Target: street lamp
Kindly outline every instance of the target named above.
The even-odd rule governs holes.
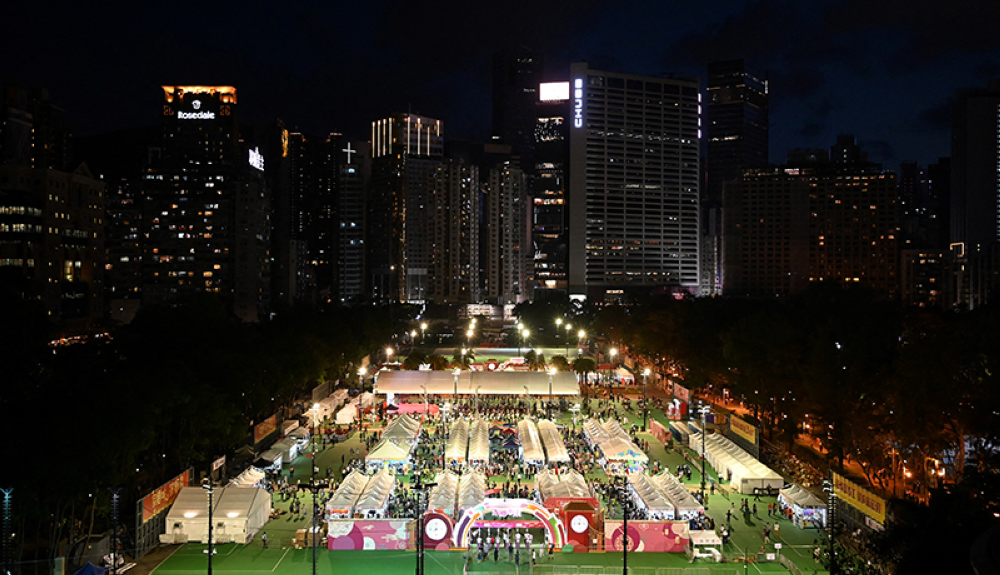
[[[647,421],[648,417],[647,415],[648,411],[646,390],[647,378],[650,374],[651,370],[648,368],[643,371],[643,432],[647,431]]]
[[[320,407],[319,403],[314,403],[311,409],[313,422],[312,436],[310,437],[310,441],[313,445],[315,442],[315,436],[318,432],[318,414]]]
[[[424,393],[425,403],[425,407],[424,411],[425,421],[430,418],[428,413],[429,407],[428,392],[425,384],[420,385]]]
[[[425,340],[426,330],[428,326],[427,322],[422,322],[420,325],[421,332],[422,338],[421,344],[423,345],[425,344]]]
[[[611,348],[609,352],[611,361],[610,363],[609,376],[609,387],[610,387],[613,376],[615,369],[615,357],[617,354],[617,348]]]
[[[215,550],[213,546],[213,499],[215,486],[210,478],[203,479],[202,488],[206,490],[208,494],[208,547],[207,552],[208,556],[207,575],[212,575],[212,561]]]
[[[415,342],[416,330],[411,330],[410,334],[411,340],[410,338],[411,347]]]
[[[461,372],[457,367],[453,372],[454,378],[454,401],[456,406],[458,405],[457,396],[457,388],[458,378]]]
[[[386,359],[386,363],[390,362],[394,351],[392,347],[388,347],[385,349]]]
[[[580,330],[578,333],[578,356],[582,355],[582,348],[581,350],[582,341],[583,340],[586,334],[584,330]]]
[[[475,398],[476,406],[475,404],[476,412],[477,417],[479,413],[479,390],[481,389],[481,385],[480,385],[476,387],[475,394]]]
[[[548,371],[549,397],[549,403],[547,411],[549,420],[552,420],[551,414],[551,410],[553,402],[553,377],[557,372],[557,368],[553,368]]]
[[[561,326],[563,322],[562,318],[556,318],[555,323],[555,324],[557,328],[555,331],[555,335],[556,339],[558,339],[559,331]]]
[[[471,329],[468,329],[466,333],[467,337],[467,344],[471,349],[471,340],[474,334],[474,329],[470,328]]]
[[[566,333],[565,342],[565,353],[568,360],[568,344],[570,336],[570,332],[573,326],[569,323],[566,323],[565,326]]]
[[[705,462],[706,458],[705,447],[705,437],[707,433],[706,424],[706,415],[710,412],[710,407],[707,405],[703,405],[698,409],[701,416],[702,430],[701,470],[701,497],[703,506],[708,510],[708,504],[705,498],[706,481],[705,472]]]

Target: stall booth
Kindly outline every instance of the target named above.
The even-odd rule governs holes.
[[[238,476],[231,480],[227,486],[232,487],[243,487],[245,488],[261,486],[266,476],[265,472],[257,468],[251,466],[238,475]]]
[[[293,431],[299,428],[301,424],[297,419],[289,419],[282,422],[281,427],[281,434],[283,437],[286,436]]]
[[[717,563],[722,562],[722,539],[718,534],[710,530],[689,530],[691,550],[691,554],[693,558],[703,558],[712,560]]]
[[[390,439],[383,439],[370,451],[366,457],[366,464],[369,469],[381,469],[385,470],[391,468],[400,471],[410,460],[414,445],[404,441],[398,441]]]
[[[633,374],[625,368],[619,367],[614,372],[615,376],[622,384],[627,385],[635,385],[635,378]]]
[[[489,430],[487,422],[480,418],[473,422],[469,437],[468,457],[468,461],[470,465],[478,466],[487,465],[490,459],[490,453]]]
[[[586,552],[592,547],[594,535],[597,529],[597,514],[599,507],[598,501],[591,487],[579,472],[572,470],[557,474],[549,470],[544,470],[535,476],[537,498],[545,508],[559,517],[567,528],[567,542],[573,546],[575,552]]]
[[[347,401],[349,397],[349,393],[347,389],[343,388],[335,390],[330,397],[334,399],[337,405],[343,404]]]
[[[295,438],[287,437],[276,442],[271,448],[282,452],[282,458],[284,462],[291,463],[294,459],[298,457],[301,451],[301,446]]]
[[[456,508],[455,504],[459,489],[460,478],[457,474],[451,471],[445,471],[437,474],[435,481],[437,485],[428,493],[427,510],[437,510],[450,517],[454,518]]]
[[[391,420],[386,426],[381,435],[382,440],[391,440],[404,441],[414,443],[418,441],[421,430],[421,422],[407,414],[403,414]]]
[[[213,496],[213,543],[233,543],[248,544],[268,520],[271,510],[271,498],[266,489],[227,487],[215,489]],[[159,537],[162,543],[182,543],[193,541],[208,543],[208,492],[200,486],[182,488],[169,512],[165,523],[166,531]]]
[[[598,444],[599,461],[607,473],[613,475],[625,475],[632,473],[644,471],[648,465],[648,457],[631,442],[626,442],[618,438]]]
[[[699,517],[704,514],[704,507],[694,497],[682,483],[674,475],[669,472],[665,472],[651,477],[652,481],[657,484],[673,505],[676,519],[688,520]]]
[[[334,418],[334,422],[339,425],[344,425],[353,423],[357,420],[358,410],[358,406],[356,402],[350,402],[340,409],[336,414]]]
[[[454,465],[464,465],[467,460],[467,456],[469,448],[469,427],[466,418],[458,418],[453,424],[450,429],[448,441],[446,445],[444,457],[446,463]]]
[[[597,420],[590,418],[583,422],[584,439],[592,449],[601,443],[608,441],[612,438],[604,427]]]
[[[332,519],[345,519],[351,517],[354,509],[355,504],[363,491],[369,479],[362,471],[355,469],[343,480],[331,499],[326,502],[326,509],[328,516]]]
[[[808,528],[823,529],[826,525],[827,504],[815,495],[799,485],[794,484],[790,487],[779,490],[778,501],[782,508],[792,508],[792,522],[798,527],[804,529]]]
[[[757,490],[769,490],[778,491],[785,483],[781,476],[760,462],[722,435],[693,433],[689,445],[698,455],[703,455],[702,444],[704,443],[704,458],[721,477],[727,477],[736,491],[741,494],[752,494]]]
[[[545,453],[546,459],[549,465],[558,464],[568,464],[571,460],[562,437],[555,423],[548,420],[541,420],[538,424],[538,430]]]
[[[635,472],[628,475],[629,483],[629,489],[632,499],[640,509],[646,510],[649,520],[675,520],[675,508],[661,489],[646,473]]]
[[[465,511],[476,507],[482,503],[486,498],[486,480],[484,475],[480,472],[476,471],[472,471],[461,476],[456,503],[456,517],[460,517]]]
[[[385,517],[386,510],[394,493],[396,485],[396,476],[388,468],[384,468],[370,478],[364,489],[361,493],[354,507],[355,516],[368,519],[381,519]]]
[[[531,420],[526,418],[522,420],[518,423],[518,435],[520,442],[521,448],[520,452],[522,460],[530,465],[535,465],[540,466],[545,464],[545,456],[541,444],[537,428]]]
[[[272,448],[265,451],[258,456],[255,466],[265,470],[266,471],[276,471],[280,472],[284,461],[282,450]]]
[[[321,424],[326,420],[333,417],[342,403],[344,403],[330,396],[317,402],[304,413],[307,417],[308,423],[311,427],[314,421]]]

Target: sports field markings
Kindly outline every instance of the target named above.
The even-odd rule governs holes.
[[[274,572],[281,563],[283,560],[287,555],[291,549],[291,547],[287,548],[286,548],[285,552],[284,552],[279,560],[271,570],[271,572]]]
[[[735,545],[739,552],[746,558],[748,557],[744,551],[742,547],[741,547],[734,541],[733,540],[733,545]],[[750,563],[757,571],[758,573],[762,573],[762,570],[755,564],[757,563]]]

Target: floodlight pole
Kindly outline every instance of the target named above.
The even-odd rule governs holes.
[[[206,489],[208,493],[208,547],[207,552],[208,556],[207,575],[212,575],[212,562],[214,553],[213,542],[213,498],[215,486],[213,484],[211,479],[206,479],[202,485],[203,489]]]
[[[2,534],[3,540],[2,545],[4,569],[4,575],[8,575],[12,574],[12,541],[11,528],[12,498],[13,488],[1,488],[0,492],[3,496],[3,529]]]
[[[628,569],[627,562],[629,541],[628,536],[628,519],[629,497],[628,490],[629,484],[627,474],[625,477],[625,499],[623,502],[623,536],[622,540],[623,548],[623,575],[628,575]]]
[[[114,488],[109,488],[111,495],[110,509],[112,525],[112,575],[117,575],[118,561],[118,539],[119,505],[120,495],[122,487],[116,487]]]

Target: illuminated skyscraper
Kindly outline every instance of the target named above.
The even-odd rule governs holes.
[[[571,297],[584,295],[597,301],[614,300],[629,292],[647,292],[658,289],[696,293],[698,285],[699,249],[699,155],[700,120],[699,87],[697,79],[669,79],[596,71],[584,63],[571,65],[571,89],[569,209],[569,289]]]
[[[412,114],[397,114],[373,122],[371,146],[372,170],[371,191],[367,208],[367,283],[372,298],[376,301],[424,302],[429,297],[431,256],[431,242],[429,193],[432,178],[443,157],[443,126],[441,121]]]
[[[246,321],[262,320],[268,310],[269,282],[268,244],[269,240],[269,208],[267,190],[263,180],[264,160],[258,150],[241,144],[238,130],[236,89],[230,86],[164,86],[162,156],[151,167],[144,180],[143,223],[147,239],[144,249],[143,272],[143,303],[160,303],[174,298],[199,292],[215,292],[232,301],[234,312]]]

